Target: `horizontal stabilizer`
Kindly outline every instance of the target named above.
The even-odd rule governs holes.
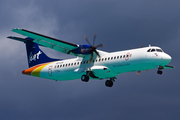
[[[12,36],[8,36],[10,37],[6,37],[8,38],[19,41],[26,43],[28,41],[33,41],[33,39],[29,38],[21,38]]]
[[[28,41],[34,42],[33,41],[34,39],[27,37],[28,38],[23,38],[11,36],[8,36],[7,38],[15,40],[26,43]],[[39,44],[37,45],[41,46],[46,47],[44,46]]]

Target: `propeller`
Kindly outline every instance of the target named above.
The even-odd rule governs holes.
[[[90,63],[92,61],[93,57],[93,53],[96,53],[99,58],[101,57],[97,51],[96,49],[99,47],[104,47],[104,44],[100,44],[96,46],[94,46],[95,42],[95,40],[97,35],[95,32],[93,39],[93,44],[90,43],[86,35],[85,34],[84,38],[87,42],[90,46],[91,44],[91,47],[86,51],[89,51],[90,55],[91,53]]]

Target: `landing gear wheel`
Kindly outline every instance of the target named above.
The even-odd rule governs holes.
[[[82,75],[81,80],[85,82],[88,82],[89,80],[89,76],[85,75]]]
[[[113,81],[109,80],[106,80],[105,85],[108,87],[112,87],[113,85]]]
[[[157,74],[162,75],[163,72],[159,70],[158,69]]]

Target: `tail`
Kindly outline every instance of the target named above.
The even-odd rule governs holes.
[[[38,44],[33,42],[33,39],[29,38],[24,38],[26,39],[22,38],[15,37],[9,36],[11,37],[7,37],[11,39],[20,41],[25,43],[26,45],[27,56],[28,62],[29,67],[32,67],[36,65],[44,63],[51,62],[59,60],[60,59],[56,59],[50,58],[40,49]]]

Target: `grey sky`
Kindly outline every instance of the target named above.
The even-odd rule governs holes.
[[[67,120],[77,119],[90,120],[94,119],[97,120],[101,119],[106,120],[112,119],[133,120],[131,119],[139,120],[143,119],[150,120],[154,119],[175,120],[179,120],[180,100],[179,92],[180,92],[179,70],[180,19],[179,12],[180,1],[176,0],[153,0],[149,1],[139,0],[117,0],[119,1],[97,0],[86,1],[78,0],[59,1],[53,0],[49,1],[37,0],[39,1],[13,0],[0,0],[0,19],[1,25],[0,34],[1,42],[0,46],[1,62],[0,85],[0,120],[23,119],[28,120],[54,120],[58,119]],[[140,47],[141,45],[148,46],[149,44],[161,47],[164,51],[173,57],[171,64],[177,67],[172,70],[164,70],[164,74],[160,76],[156,74],[156,70],[150,70],[149,72],[143,71],[138,77],[135,72],[131,73],[127,73],[119,75],[117,80],[112,88],[107,88],[104,84],[105,80],[100,81],[94,80],[85,83],[79,80],[59,82],[22,75],[21,71],[28,68],[26,53],[24,44],[19,42],[5,38],[10,35],[21,36],[10,31],[13,28],[23,28],[70,42],[80,44],[87,44],[84,38],[85,34],[91,41],[95,32],[98,34],[96,44],[104,43],[106,47],[100,49],[109,52]],[[63,59],[72,57],[47,48],[42,48],[45,53],[49,56]]]

